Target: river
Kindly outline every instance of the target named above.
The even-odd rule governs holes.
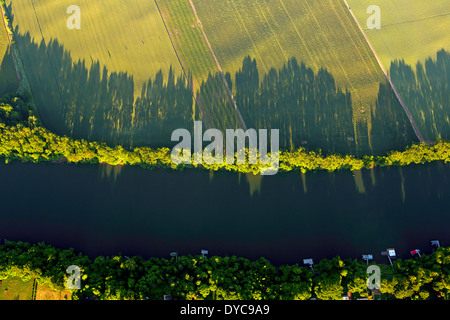
[[[98,165],[42,164],[14,163],[0,165],[0,239],[19,240],[35,243],[42,241],[62,249],[72,247],[92,257],[116,254],[167,257],[172,250],[182,254],[200,254],[201,249],[209,250],[209,255],[232,255],[243,256],[253,260],[261,256],[268,258],[274,265],[301,263],[303,258],[330,258],[335,256],[360,258],[362,254],[372,253],[377,262],[387,262],[380,252],[393,246],[399,256],[405,258],[410,256],[409,251],[418,248],[426,252],[431,249],[430,240],[439,239],[442,245],[450,244],[450,164],[439,163],[402,167],[378,168],[356,172],[343,171],[336,173],[279,173],[274,176],[258,177],[226,172],[212,173],[200,170],[188,170],[181,172],[166,170],[147,170],[137,167],[110,167]]]

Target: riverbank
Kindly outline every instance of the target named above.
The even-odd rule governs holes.
[[[68,266],[75,265],[79,271],[80,288],[71,289],[75,300],[86,298],[102,300],[161,300],[165,294],[179,300],[307,300],[313,298],[324,300],[341,300],[345,297],[352,299],[359,298],[393,300],[397,299],[430,300],[444,300],[449,298],[450,288],[446,281],[450,263],[450,248],[440,247],[420,257],[394,261],[391,271],[386,265],[380,266],[379,290],[369,289],[367,283],[368,276],[366,262],[354,259],[342,259],[338,256],[331,259],[322,259],[311,268],[297,265],[284,265],[276,268],[265,257],[252,261],[245,258],[233,256],[229,257],[189,255],[165,259],[153,258],[145,260],[138,256],[128,257],[120,254],[109,257],[100,256],[92,260],[72,249],[60,250],[44,243],[34,244],[19,242],[6,241],[0,247],[0,280],[13,276],[28,281],[34,278],[38,284],[48,284],[52,289],[63,290],[67,285],[68,276],[64,273]]]
[[[430,240],[439,239],[443,245],[450,243],[448,231],[450,199],[450,166],[439,163],[401,167],[379,168],[357,172],[313,172],[303,175],[293,172],[264,177],[226,172],[216,172],[212,175],[206,170],[191,169],[180,172],[164,169],[147,170],[136,166],[115,167],[101,165],[81,164],[21,163],[16,161],[7,165],[0,163],[0,193],[2,202],[0,238],[33,242],[45,241],[59,247],[74,247],[91,257],[119,252],[129,256],[140,255],[144,257],[167,257],[168,253],[175,250],[183,254],[195,254],[204,249],[217,256],[234,255],[255,259],[263,255],[277,265],[294,264],[304,258],[318,260],[339,255],[344,258],[356,257],[370,252],[378,263],[386,263],[387,259],[378,253],[393,246],[401,258],[409,256],[409,250],[417,248],[426,249]]]
[[[107,164],[113,166],[122,165],[138,166],[148,169],[156,169],[160,168],[176,170],[183,170],[187,168],[195,168],[210,171],[225,171],[245,173],[260,174],[269,168],[282,172],[298,171],[304,173],[311,171],[322,171],[333,172],[343,170],[357,171],[366,168],[393,166],[406,166],[412,164],[423,164],[437,161],[450,162],[450,142],[439,140],[432,144],[422,143],[414,144],[402,151],[392,151],[380,156],[369,155],[361,157],[357,157],[353,155],[329,154],[324,154],[319,150],[311,150],[301,147],[293,151],[281,150],[278,155],[274,154],[270,159],[270,165],[262,164],[259,158],[257,164],[250,164],[248,148],[245,152],[245,164],[238,164],[236,151],[234,158],[234,162],[230,164],[224,163],[205,162],[205,158],[212,155],[201,155],[191,154],[191,162],[175,164],[172,160],[172,150],[165,147],[160,148],[140,147],[128,150],[119,145],[113,147],[101,142],[78,139],[67,136],[60,136],[43,127],[36,115],[36,110],[29,100],[28,96],[9,94],[0,98],[0,158],[4,158],[6,163],[15,160],[37,163],[42,162],[93,163]],[[194,164],[197,156],[204,161],[200,164]]]
[[[140,147],[128,150],[120,146],[110,147],[104,143],[94,142],[57,135],[40,126],[36,125],[35,121],[30,120],[28,125],[20,124],[10,126],[0,123],[0,157],[4,158],[6,163],[16,159],[25,162],[52,162],[85,163],[100,163],[112,165],[136,165],[148,169],[163,168],[167,169],[180,170],[187,168],[199,168],[210,171],[226,171],[258,174],[267,166],[260,164],[232,164],[205,164],[200,165],[186,164],[173,164],[171,157],[171,150],[167,148],[158,148]],[[438,161],[450,162],[450,143],[445,141],[438,141],[431,145],[425,143],[415,144],[402,151],[392,151],[383,156],[365,156],[360,158],[350,155],[330,154],[325,156],[319,151],[310,151],[302,147],[294,151],[280,151],[279,158],[279,172],[299,171],[303,173],[310,171],[322,171],[333,172],[341,170],[359,170],[366,168],[393,166],[406,166],[412,164],[421,164]]]

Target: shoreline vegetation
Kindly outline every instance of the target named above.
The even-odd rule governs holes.
[[[298,264],[275,266],[267,259],[262,257],[254,261],[242,257],[230,256],[221,257],[217,256],[182,255],[168,259],[152,257],[146,260],[140,256],[127,257],[120,253],[113,256],[98,256],[94,260],[72,249],[62,250],[42,242],[35,244],[5,240],[0,246],[0,280],[18,278],[26,282],[34,279],[40,285],[47,285],[54,290],[67,290],[68,275],[65,270],[72,265],[78,266],[80,270],[81,285],[79,290],[72,290],[72,299],[111,300],[161,300],[165,294],[179,300],[307,300],[313,298],[324,300],[342,300],[345,295],[352,299],[413,300],[448,300],[450,296],[450,247],[439,247],[421,255],[405,259],[397,258],[392,262],[392,266],[385,264],[378,264],[380,271],[380,285],[379,290],[368,289],[368,264],[364,261],[350,258],[342,259],[338,256],[331,259],[324,258],[314,265],[314,270]]]
[[[7,163],[16,160],[24,162],[82,163],[105,164],[114,166],[121,165],[137,165],[147,169],[165,168],[166,169],[183,170],[187,168],[200,168],[212,171],[222,170],[235,172],[259,174],[267,165],[248,163],[248,149],[246,164],[208,164],[203,161],[203,165],[185,164],[175,165],[171,159],[171,150],[165,147],[161,148],[139,147],[128,150],[119,145],[112,147],[104,143],[58,135],[44,128],[35,105],[26,77],[20,62],[20,57],[16,56],[14,60],[20,67],[18,71],[22,78],[17,93],[6,95],[0,99],[0,156]],[[283,172],[296,171],[306,172],[324,170],[330,172],[341,170],[360,170],[366,168],[393,166],[404,166],[412,164],[422,164],[435,161],[450,162],[450,142],[438,139],[434,144],[418,143],[411,145],[403,151],[391,151],[384,155],[378,156],[367,155],[362,157],[334,153],[324,155],[321,150],[311,150],[301,147],[293,151],[281,150],[279,156],[279,171]],[[15,41],[14,36],[4,0],[0,0],[2,8],[4,23],[13,46]]]
[[[268,165],[256,164],[248,164],[248,151],[246,164],[212,164],[207,164],[203,161],[203,165],[185,164],[173,164],[171,157],[171,148],[161,148],[139,147],[128,150],[119,145],[114,147],[109,146],[105,143],[72,138],[55,134],[43,127],[35,114],[35,110],[27,101],[28,95],[9,94],[0,99],[0,156],[8,163],[14,160],[37,163],[42,162],[55,162],[105,164],[116,166],[121,165],[136,165],[148,169],[155,169],[160,168],[178,170],[189,168],[200,168],[212,171],[217,171],[221,170],[235,172],[259,174]],[[330,172],[341,170],[360,170],[366,168],[393,166],[404,166],[412,164],[424,164],[429,162],[438,161],[450,162],[450,141],[438,140],[433,144],[419,143],[411,145],[403,151],[393,151],[381,156],[371,156],[357,157],[352,155],[330,154],[324,155],[320,150],[312,151],[301,147],[293,151],[281,150],[279,154],[279,171],[283,172],[296,171],[306,172],[324,170]]]

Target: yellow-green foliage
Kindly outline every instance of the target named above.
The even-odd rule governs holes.
[[[255,175],[263,172],[270,167],[261,161],[251,165],[249,149],[245,149],[244,160],[240,161],[237,153],[234,154],[234,161],[231,165],[219,159],[219,163],[214,163],[212,154],[203,156],[201,164],[194,164],[195,155],[186,149],[186,155],[192,160],[187,164],[175,164],[172,160],[172,150],[165,148],[153,149],[149,147],[139,147],[128,150],[119,145],[113,148],[104,143],[73,138],[65,136],[60,136],[45,129],[35,117],[35,111],[22,98],[11,95],[6,95],[0,99],[0,157],[4,157],[6,163],[14,159],[33,162],[50,161],[77,163],[103,163],[111,165],[137,165],[147,168],[166,168],[182,170],[186,168],[200,167],[211,171],[224,170],[234,172],[251,173]],[[439,141],[430,146],[424,143],[416,144],[403,151],[393,151],[384,156],[365,156],[359,159],[352,155],[329,154],[325,155],[320,151],[312,151],[301,147],[293,151],[282,150],[277,154],[273,154],[271,158],[271,169],[278,156],[279,166],[279,172],[298,171],[305,172],[317,170],[324,170],[331,172],[338,170],[358,170],[375,166],[404,165],[424,163],[438,160],[450,162],[450,142]],[[255,156],[259,160],[258,151],[251,157]]]
[[[4,14],[3,19],[4,19],[4,23],[6,30],[10,37],[13,37],[13,31],[11,21],[7,13],[7,9],[6,5],[5,0],[0,0],[0,4],[2,8]]]
[[[260,258],[254,261],[234,256],[221,257],[215,256],[209,257],[186,255],[181,256],[177,259],[151,258],[145,261],[141,256],[127,257],[120,255],[109,257],[97,256],[93,261],[81,253],[75,254],[73,249],[61,250],[42,243],[32,245],[28,243],[8,241],[0,246],[0,279],[11,278],[26,281],[36,279],[39,284],[47,284],[55,290],[61,290],[67,281],[67,275],[64,271],[68,265],[76,265],[80,267],[82,276],[81,289],[73,291],[72,299],[80,299],[88,297],[101,300],[141,300],[145,299],[156,300],[168,293],[178,300],[277,300],[310,299],[313,295],[322,300],[341,300],[343,292],[351,292],[353,298],[364,297],[373,298],[373,293],[367,289],[367,266],[364,261],[353,259],[342,259],[338,256],[331,259],[321,259],[314,267],[317,275],[308,268],[294,265],[273,266],[266,258]],[[414,300],[437,299],[448,300],[450,292],[449,280],[450,248],[441,247],[421,257],[395,261],[393,265],[395,274],[382,273],[381,286],[382,299],[401,299]],[[29,292],[31,288],[14,288]],[[386,265],[380,265],[384,269],[391,267]]]
[[[89,142],[85,140],[59,136],[42,127],[35,125],[34,120],[30,118],[28,127],[22,124],[11,126],[0,123],[0,155],[8,161],[16,159],[24,161],[39,162],[43,161],[62,160],[73,163],[104,163],[112,165],[139,165],[145,168],[161,168],[182,169],[195,166],[191,164],[183,164],[175,165],[171,159],[171,150],[167,148],[154,149],[147,147],[139,147],[132,150],[127,150],[120,146],[112,148],[103,143]],[[330,172],[338,170],[359,170],[363,168],[369,168],[377,165],[382,166],[395,165],[402,166],[414,163],[417,164],[441,160],[450,163],[450,142],[438,141],[431,147],[423,143],[413,145],[404,151],[393,151],[384,156],[357,158],[353,156],[336,154],[324,155],[320,152],[311,151],[301,148],[294,151],[279,151],[280,172],[295,171],[307,172],[317,170],[326,170]],[[265,166],[260,164],[254,165],[247,163],[245,164],[204,164],[198,166],[208,170],[223,170],[238,172],[258,174]]]

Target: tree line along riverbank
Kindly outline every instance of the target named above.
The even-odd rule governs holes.
[[[350,297],[374,299],[374,293],[380,299],[445,300],[450,299],[450,248],[440,247],[420,257],[394,260],[392,268],[388,265],[379,265],[381,272],[381,282],[379,291],[369,290],[367,284],[368,275],[366,262],[354,259],[342,259],[338,256],[331,259],[323,259],[314,265],[314,270],[296,265],[275,266],[263,257],[254,261],[241,257],[197,256],[189,255],[169,258],[151,258],[146,260],[139,256],[127,257],[120,254],[109,257],[99,256],[92,260],[88,257],[71,249],[64,250],[58,249],[44,243],[33,243],[6,241],[0,245],[0,281],[14,276],[26,281],[34,279],[41,285],[47,284],[55,290],[67,290],[67,281],[70,276],[66,271],[69,266],[74,265],[79,266],[81,283],[80,289],[72,289],[72,299],[143,299],[160,300],[165,295],[171,295],[174,299],[189,300],[241,299],[250,300],[288,300],[317,298],[323,300],[340,300],[350,292]]]
[[[258,174],[264,166],[260,162],[251,165],[248,161],[244,164],[205,164],[200,165],[186,164],[174,164],[171,159],[171,150],[167,148],[138,147],[128,150],[119,145],[114,147],[109,146],[105,143],[57,135],[44,128],[36,116],[33,108],[28,105],[26,96],[10,94],[0,98],[0,157],[4,158],[6,163],[15,160],[26,162],[102,163],[112,165],[137,165],[147,169],[162,168],[181,170],[188,168],[200,167],[207,170],[228,170],[226,171]],[[369,156],[357,157],[352,155],[330,154],[324,154],[319,150],[311,150],[301,147],[293,151],[282,150],[279,154],[279,172],[298,171],[304,172],[322,170],[333,172],[337,170],[359,170],[376,166],[403,166],[413,164],[422,164],[435,161],[450,162],[450,142],[439,140],[432,144],[419,143],[414,144],[402,151],[392,151],[380,156]]]

